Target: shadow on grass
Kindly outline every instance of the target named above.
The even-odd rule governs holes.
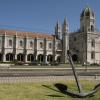
[[[65,85],[60,83],[56,83],[55,86],[60,92],[66,95],[68,95],[74,98],[86,98],[87,97],[88,98],[93,97],[95,92],[93,91],[92,91],[89,93],[79,93],[68,90],[68,87]]]
[[[69,96],[73,98],[84,98],[84,95],[83,97],[79,95],[76,94],[78,93],[71,92],[67,92],[67,88],[68,89],[66,85],[59,83],[57,83],[53,85],[58,89],[57,91],[56,89],[49,87],[51,86],[45,85],[41,85],[44,87],[49,89],[63,94],[67,96]],[[57,97],[63,97],[65,96],[58,95],[52,94],[54,95],[48,95],[46,96]],[[88,97],[86,98],[89,98],[95,96],[93,95]]]
[[[66,92],[68,88],[66,85],[59,83],[55,83],[57,84],[54,84],[57,89],[62,93],[66,95],[70,96],[74,98],[78,98],[78,97],[72,94]]]

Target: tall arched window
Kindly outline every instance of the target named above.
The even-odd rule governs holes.
[[[6,61],[13,61],[14,57],[15,56],[11,53],[7,53],[9,54],[6,54]]]
[[[94,27],[95,26],[91,25],[91,31],[94,32]]]
[[[91,47],[95,47],[95,40],[93,38],[91,42]]]
[[[93,50],[91,53],[91,59],[95,59],[95,52]]]
[[[32,49],[33,45],[33,42],[31,40],[30,42],[30,46]]]
[[[27,61],[32,61],[30,62],[34,61],[34,55],[32,54],[28,54],[27,57]]]
[[[20,40],[20,47],[23,47],[23,42],[24,41]]]
[[[9,41],[9,46],[13,46],[11,45],[13,44],[11,38]]]
[[[40,48],[43,48],[43,42],[40,42]]]
[[[58,42],[57,45],[57,49],[60,50],[61,50],[62,46],[60,42]]]
[[[52,47],[52,43],[49,43],[49,49],[53,48]]]

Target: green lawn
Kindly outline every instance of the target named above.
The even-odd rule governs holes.
[[[100,100],[100,91],[98,91],[95,95],[95,96],[82,99],[78,98],[74,98],[69,96],[56,91],[54,91],[58,89],[54,86],[54,83],[42,82],[44,83],[20,83],[4,84],[0,84],[0,100]],[[93,87],[96,83],[97,82],[93,82],[89,81],[91,82],[87,81],[89,82],[85,81],[81,81],[83,87],[85,91],[88,91],[92,89],[92,85]],[[77,89],[75,87],[74,81],[67,81],[69,82],[63,82],[64,84],[66,83],[70,89],[71,88],[73,91],[77,91]],[[60,83],[62,83],[61,81]]]

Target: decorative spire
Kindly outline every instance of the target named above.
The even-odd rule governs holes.
[[[57,26],[61,25],[60,24],[58,19],[57,22]]]
[[[88,3],[86,3],[86,8],[90,8]]]
[[[64,25],[68,26],[67,25],[67,18],[65,17],[64,21]]]
[[[63,23],[63,30],[62,28],[63,33],[67,33],[68,31],[68,24],[66,16]]]
[[[58,29],[58,31],[61,27],[60,22],[59,24],[59,20],[57,20],[56,29]]]
[[[55,34],[57,38],[60,38],[61,36],[62,31],[61,26],[59,22],[59,20],[57,20],[57,23],[55,27]]]

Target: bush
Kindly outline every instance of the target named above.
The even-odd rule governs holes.
[[[100,64],[95,63],[93,63],[89,65],[93,66],[100,66]]]
[[[25,63],[21,61],[18,61],[14,64],[17,65],[23,65]]]

